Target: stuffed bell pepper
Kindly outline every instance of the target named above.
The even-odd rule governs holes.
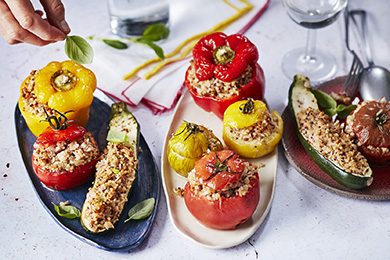
[[[227,146],[243,157],[250,158],[258,158],[272,152],[282,137],[283,129],[283,121],[278,112],[276,111],[269,112],[265,103],[258,100],[254,100],[249,98],[249,99],[239,101],[229,106],[225,112],[224,117],[223,138]]]
[[[36,70],[32,71],[22,84],[20,90],[20,97],[18,102],[19,108],[31,132],[36,136],[43,132],[49,125],[45,120],[46,116],[44,110],[50,115],[55,115],[54,109],[63,113],[67,112],[67,116],[69,120],[74,120],[76,124],[86,126],[89,116],[89,108],[93,100],[93,94],[96,88],[96,78],[93,72],[79,64],[73,61],[65,61],[63,62],[52,62],[40,70]]]
[[[244,36],[239,34],[235,34],[228,36],[221,32],[217,32],[204,37],[194,46],[193,53],[193,59],[186,73],[185,84],[197,104],[206,111],[212,112],[222,119],[224,112],[229,105],[239,100],[251,97],[252,98],[262,100],[264,96],[264,74],[262,68],[257,64],[258,56],[257,47]]]

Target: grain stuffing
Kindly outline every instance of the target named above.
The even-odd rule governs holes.
[[[353,136],[343,131],[343,128],[338,121],[332,122],[331,117],[326,114],[322,111],[310,107],[301,111],[297,115],[299,131],[312,147],[321,153],[326,158],[349,173],[363,176],[367,174],[370,170],[367,160],[358,150],[357,146],[354,142]]]
[[[276,129],[280,123],[280,118],[273,116],[268,111],[264,111],[262,120],[248,127],[240,128],[236,128],[228,127],[228,131],[230,132],[232,138],[236,140],[251,141],[259,142],[260,143],[267,138],[274,134],[275,134]]]
[[[44,110],[46,110],[50,116],[51,115],[53,114],[52,110],[45,104],[39,102],[34,92],[35,82],[35,78],[39,71],[35,70],[34,69],[23,83],[21,90],[21,99],[25,100],[24,105],[21,109],[25,110],[25,111],[34,115],[41,118],[46,118],[46,116]]]
[[[227,187],[220,191],[215,190],[211,188],[206,185],[201,184],[196,178],[195,174],[197,170],[193,169],[188,175],[188,181],[194,193],[198,195],[206,198],[209,200],[219,200],[223,197],[227,198],[235,196],[239,196],[242,197],[246,195],[250,187],[250,183],[252,179],[258,178],[258,173],[261,166],[257,166],[252,164],[248,162],[243,162],[245,167],[244,171],[242,173],[241,177],[239,181],[231,184]]]
[[[71,141],[65,141],[57,142],[53,144],[46,144],[36,143],[34,144],[33,159],[35,164],[50,172],[65,172],[72,172],[75,168],[79,166],[84,165],[96,159],[99,155],[99,150],[96,142],[93,138],[91,133],[87,132],[83,137],[77,140]]]
[[[208,80],[200,81],[196,76],[195,67],[192,61],[190,67],[188,71],[188,79],[191,85],[196,91],[198,95],[203,96],[208,96],[221,99],[227,99],[235,95],[238,95],[240,88],[250,82],[252,77],[252,66],[247,66],[247,67],[243,74],[236,79],[230,82],[225,82],[218,79],[214,77]]]
[[[89,189],[83,209],[83,224],[87,226],[89,230],[95,233],[114,228],[114,225],[118,220],[128,198],[128,194],[136,177],[138,161],[132,148],[119,144],[109,143],[104,153],[96,166],[96,178],[93,186]]]

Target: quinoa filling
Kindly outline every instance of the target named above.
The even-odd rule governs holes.
[[[257,141],[261,142],[262,140],[266,139],[271,136],[277,131],[277,127],[280,123],[278,118],[272,115],[266,110],[263,115],[263,119],[255,124],[248,127],[242,128],[233,128],[229,127],[228,130],[233,138],[236,140],[251,141]]]
[[[248,66],[242,75],[236,79],[230,82],[225,82],[218,79],[214,77],[214,78],[207,80],[201,81],[196,77],[195,68],[193,61],[191,61],[190,69],[188,73],[188,79],[191,85],[196,91],[198,95],[203,96],[208,96],[223,99],[227,99],[235,95],[238,95],[240,88],[250,82],[252,77],[252,72],[253,68],[250,66]]]
[[[35,78],[38,73],[38,71],[37,70],[33,70],[27,78],[22,87],[21,92],[21,97],[24,101],[24,106],[21,108],[25,111],[34,115],[41,118],[46,118],[46,114],[44,113],[45,108],[49,115],[53,114],[52,110],[45,104],[39,103],[36,96],[34,92],[35,82]]]
[[[136,177],[138,161],[134,153],[133,149],[122,144],[108,143],[107,147],[96,167],[96,177],[93,186],[89,189],[83,209],[83,223],[88,226],[91,231],[96,232],[103,231],[114,227],[114,225],[118,220],[128,198],[128,194]]]
[[[227,198],[235,196],[239,196],[241,197],[246,195],[251,187],[250,183],[252,179],[258,178],[258,172],[260,167],[254,165],[248,162],[244,162],[245,168],[241,176],[241,179],[237,182],[232,184],[223,190],[219,191],[211,188],[206,185],[199,183],[195,176],[195,168],[188,174],[188,181],[193,192],[198,195],[206,198],[209,200],[219,200],[223,197]]]
[[[333,122],[330,117],[322,111],[314,109],[309,107],[305,110],[299,112],[297,116],[299,123],[299,130],[306,140],[318,151],[326,158],[334,163],[347,172],[356,175],[364,176],[370,172],[370,168],[366,159],[358,150],[357,146],[354,142],[353,136],[343,131],[342,127],[339,123],[339,121]]]
[[[58,142],[52,145],[43,145],[35,143],[34,146],[33,156],[35,164],[40,166],[45,170],[53,172],[62,171],[72,172],[77,166],[85,165],[95,159],[99,156],[99,150],[97,144],[93,138],[91,133],[87,132],[83,137],[77,140],[71,141],[66,141]]]

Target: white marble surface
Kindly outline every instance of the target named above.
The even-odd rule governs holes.
[[[117,259],[124,258],[149,259],[302,259],[390,259],[390,206],[388,202],[363,201],[345,198],[321,189],[309,182],[292,168],[286,161],[283,155],[280,155],[275,198],[269,215],[264,223],[250,240],[233,248],[222,250],[205,249],[181,237],[168,219],[165,199],[162,195],[157,217],[150,236],[139,249],[129,253],[116,253],[99,250],[80,241],[66,232],[55,223],[40,204],[29,180],[18,149],[14,126],[13,114],[19,93],[19,85],[31,69],[43,67],[48,61],[65,59],[62,43],[42,48],[24,45],[8,46],[1,39],[0,44],[0,216],[0,259]],[[259,46],[260,62],[265,71],[267,84],[266,97],[270,105],[279,111],[283,110],[290,81],[282,75],[280,64],[282,56],[287,50],[304,45],[306,35],[305,30],[292,22],[286,15],[279,1],[272,1],[269,9],[247,34]],[[375,28],[375,47],[374,57],[376,62],[390,69],[390,18],[388,13],[390,9],[390,1],[384,0],[369,1],[351,0],[351,7],[366,7],[370,14],[371,27]],[[101,31],[107,27],[106,7],[102,0],[78,1],[65,1],[68,19],[74,33],[86,36]],[[146,108],[141,107],[133,110],[141,124],[143,134],[148,142],[158,162],[161,157],[161,147],[172,113],[154,116]],[[350,64],[342,40],[342,23],[339,21],[329,27],[319,30],[318,46],[332,51],[336,57],[340,68],[337,75],[345,74]]]

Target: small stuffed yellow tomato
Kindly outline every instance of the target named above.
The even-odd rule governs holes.
[[[258,100],[249,99],[247,100],[242,100],[234,103],[227,108],[224,115],[223,138],[227,146],[241,156],[248,158],[257,158],[268,154],[272,152],[282,137],[283,129],[283,120],[277,111],[269,112],[265,103]]]
[[[168,143],[168,148],[167,155],[169,163],[174,170],[182,176],[187,177],[188,172],[192,170],[196,161],[202,157],[207,151],[217,151],[222,149],[222,144],[219,139],[215,136],[211,130],[203,126],[188,122],[183,122],[179,127],[175,134],[174,133]]]

